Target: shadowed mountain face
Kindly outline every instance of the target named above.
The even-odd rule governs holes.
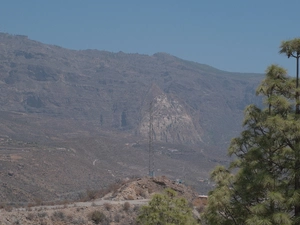
[[[143,176],[148,174],[148,138],[150,115],[152,119],[155,156],[155,174],[183,179],[187,184],[196,186],[203,194],[209,189],[209,183],[203,183],[208,177],[209,172],[216,163],[228,163],[228,159],[224,158],[230,139],[240,133],[244,107],[252,103],[260,104],[260,100],[253,94],[263,76],[256,74],[243,74],[224,72],[209,66],[183,60],[164,53],[158,53],[151,56],[137,54],[113,53],[95,50],[74,51],[51,45],[43,44],[29,39],[25,36],[0,33],[0,194],[0,201],[29,201],[39,197],[45,200],[60,198],[69,194],[73,196],[83,190],[104,187],[115,180],[134,175]]]
[[[0,38],[0,82],[1,87],[0,102],[2,111],[11,111],[27,113],[36,113],[53,117],[84,120],[90,122],[96,127],[106,130],[118,130],[137,135],[147,137],[148,131],[150,101],[154,102],[152,111],[153,119],[154,137],[155,141],[185,144],[198,144],[202,142],[207,145],[222,146],[240,130],[244,106],[257,101],[254,95],[254,90],[262,76],[251,74],[235,74],[218,70],[208,66],[183,60],[164,53],[158,53],[151,56],[135,54],[115,53],[94,50],[76,51],[66,49],[33,41],[24,36],[14,36],[1,33]]]

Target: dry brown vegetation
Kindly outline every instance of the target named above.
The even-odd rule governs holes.
[[[81,202],[65,205],[57,205],[49,207],[48,205],[36,207],[19,208],[3,209],[0,210],[0,224],[7,225],[15,224],[32,225],[40,224],[51,225],[62,225],[71,224],[78,225],[107,224],[116,225],[135,224],[136,217],[139,212],[140,205],[133,201],[120,201],[120,199],[126,198],[129,192],[135,192],[135,190],[143,189],[147,192],[152,194],[163,191],[166,188],[171,188],[177,191],[178,194],[188,199],[195,209],[199,211],[203,206],[203,199],[199,201],[197,193],[184,185],[179,184],[164,177],[159,177],[155,178],[145,178],[132,180],[124,183],[116,190],[105,195],[105,199],[115,199],[109,203],[107,202],[101,205],[97,205],[97,201],[93,202],[88,202],[86,206],[82,206]],[[134,198],[135,200],[143,198],[136,194]],[[148,190],[152,188],[152,192]]]

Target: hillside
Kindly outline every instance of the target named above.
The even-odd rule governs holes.
[[[206,203],[206,198],[204,199],[199,198],[198,194],[184,185],[173,182],[165,177],[153,178],[145,178],[132,180],[125,183],[115,190],[110,192],[102,198],[91,200],[93,201],[82,202],[66,203],[62,205],[55,205],[27,206],[24,208],[12,208],[6,207],[0,210],[0,223],[5,225],[16,224],[22,224],[26,225],[37,224],[56,224],[93,224],[93,218],[98,218],[91,215],[96,212],[101,213],[102,215],[100,224],[112,224],[116,225],[127,224],[135,224],[136,218],[139,212],[140,206],[147,204],[153,194],[158,193],[162,193],[165,188],[170,188],[177,192],[178,197],[184,197],[194,209],[194,214],[196,218],[199,214],[198,212],[202,210]]]
[[[226,147],[233,136],[237,135],[240,130],[244,107],[251,103],[260,103],[259,99],[255,97],[254,90],[262,77],[258,74],[245,74],[225,72],[203,64],[186,61],[164,53],[157,53],[151,56],[147,55],[118,53],[94,50],[75,51],[30,40],[25,36],[0,33],[0,135],[1,139],[0,154],[0,184],[1,201],[24,202],[37,198],[48,199],[74,198],[87,189],[97,189],[105,187],[110,183],[127,176],[142,176],[147,174],[148,160],[148,142],[149,112],[152,111],[153,121],[156,174],[167,175],[172,178],[181,178],[205,192],[211,187],[207,184],[208,172],[217,163],[226,163]]]
[[[135,135],[147,136],[145,127],[149,116],[149,105],[153,100],[154,124],[155,137],[157,141],[185,144],[189,143],[194,144],[202,141],[209,145],[213,143],[220,147],[239,131],[243,108],[248,104],[255,102],[254,91],[261,77],[260,75],[231,73],[218,70],[206,65],[185,61],[164,53],[158,53],[151,56],[135,54],[115,53],[94,50],[74,51],[33,41],[24,36],[14,36],[1,33],[0,38],[0,69],[1,91],[0,100],[2,111],[13,111],[27,113],[37,113],[57,118],[69,118],[88,121],[96,127],[107,130],[123,130]]]

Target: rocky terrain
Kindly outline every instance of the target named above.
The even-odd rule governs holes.
[[[17,35],[11,35],[0,33],[0,81],[1,89],[0,102],[2,111],[29,113],[36,113],[49,116],[53,118],[69,118],[88,121],[95,127],[106,130],[122,130],[134,135],[140,135],[147,137],[146,127],[150,103],[153,102],[154,127],[156,141],[185,144],[189,143],[196,144],[202,141],[207,144],[223,144],[239,130],[243,109],[247,104],[256,102],[254,91],[261,78],[259,74],[243,74],[224,72],[208,66],[183,60],[164,53],[158,53],[151,56],[135,54],[115,53],[93,50],[76,51],[32,41],[25,36]]]
[[[125,177],[148,175],[149,156],[148,149],[149,122],[152,117],[155,161],[155,174],[168,176],[172,179],[180,179],[205,194],[211,187],[209,180],[209,172],[215,165],[228,163],[226,156],[226,149],[231,138],[238,134],[241,128],[244,107],[251,103],[260,103],[260,99],[254,96],[254,91],[262,76],[258,74],[244,74],[221,71],[207,65],[186,61],[165,53],[150,55],[116,53],[94,50],[75,51],[34,41],[25,36],[0,33],[0,203],[9,203],[24,204],[35,201],[48,201],[70,199],[77,199],[89,189],[101,189]]]
[[[194,213],[196,217],[206,204],[206,199],[200,196],[200,198],[193,190],[186,186],[170,180],[165,177],[158,177],[156,178],[144,178],[131,181],[124,184],[119,188],[114,191],[107,194],[101,199],[97,199],[87,202],[82,202],[66,203],[63,205],[54,205],[50,206],[46,205],[40,206],[21,208],[3,208],[0,212],[0,223],[4,225],[19,224],[27,225],[40,224],[48,225],[61,224],[83,224],[81,225],[95,224],[97,217],[99,220],[99,224],[109,224],[113,225],[130,224],[135,224],[136,217],[141,206],[147,203],[154,193],[160,193],[166,188],[170,188],[174,190],[178,193],[178,196],[186,198],[194,208]]]

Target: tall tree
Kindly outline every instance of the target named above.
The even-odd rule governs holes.
[[[299,104],[300,104],[299,99],[299,89],[298,91],[299,85],[299,68],[300,48],[300,38],[296,38],[294,39],[281,42],[280,51],[278,51],[282,54],[286,54],[288,58],[292,57],[296,59],[296,90],[295,94],[296,102],[296,113],[298,117],[300,113]],[[295,174],[295,181],[294,185],[296,190],[300,191],[300,153],[298,152],[296,156],[295,165],[295,171],[299,171]],[[300,206],[295,206],[295,215],[300,216]],[[294,141],[296,141],[296,145],[300,145],[300,140],[299,138]]]
[[[299,67],[300,49],[300,38],[295,38],[295,39],[284,41],[283,40],[280,46],[280,50],[279,53],[284,54],[286,54],[288,58],[292,57],[296,59],[296,88],[300,87],[299,86]],[[297,89],[296,94],[297,103],[296,106],[296,114],[298,114],[300,113],[299,108],[299,93]]]
[[[266,77],[257,89],[257,94],[264,96],[264,102],[266,107],[262,109],[254,105],[248,106],[245,111],[244,125],[245,129],[239,137],[233,139],[229,148],[229,155],[236,155],[235,159],[228,168],[218,167],[212,172],[212,178],[216,184],[216,188],[210,192],[208,204],[203,216],[204,220],[209,224],[245,224],[249,225],[256,224],[269,225],[278,224],[300,224],[300,217],[296,210],[300,205],[300,191],[295,185],[295,181],[299,173],[297,162],[300,150],[299,142],[300,134],[300,124],[299,117],[295,114],[297,102],[295,98],[296,86],[296,79],[287,76],[286,70],[276,65],[271,65],[266,71]]]

